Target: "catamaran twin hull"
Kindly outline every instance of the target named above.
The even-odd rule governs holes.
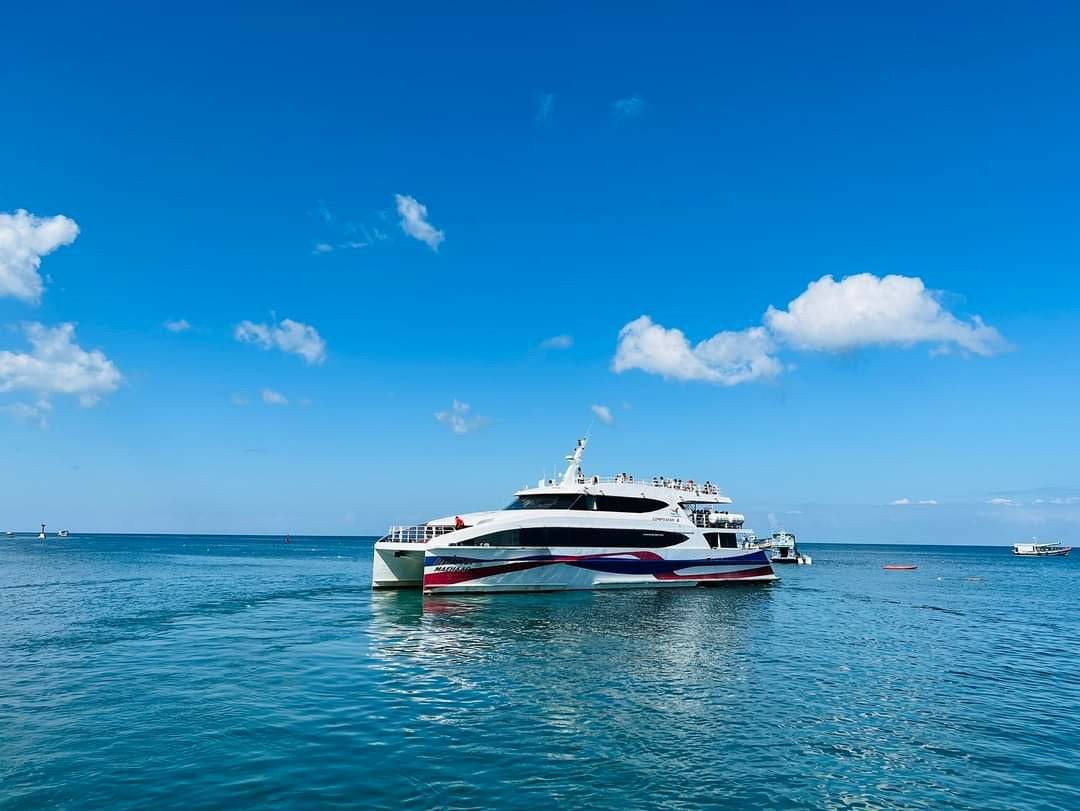
[[[711,586],[739,582],[763,582],[777,579],[764,551],[706,550],[709,555],[694,555],[698,550],[599,550],[460,548],[441,547],[422,550],[376,550],[374,583],[375,587],[422,588],[425,593],[440,593],[575,590],[580,589]]]

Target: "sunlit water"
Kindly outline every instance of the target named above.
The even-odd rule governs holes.
[[[540,808],[559,802],[576,807],[1080,808],[1080,555],[1065,559],[1013,559],[1005,549],[810,545],[814,566],[784,568],[778,585],[721,588],[422,599],[419,594],[370,592],[371,539],[272,539],[200,537],[74,536],[68,540],[0,539],[0,806],[134,809],[339,806]],[[885,573],[888,562],[918,562],[917,572]]]

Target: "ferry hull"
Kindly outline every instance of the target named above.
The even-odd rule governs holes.
[[[425,593],[482,593],[493,592],[712,586],[734,583],[765,582],[777,579],[764,552],[737,550],[725,555],[721,550],[706,549],[636,550],[594,550],[476,547],[428,549],[423,568],[423,588]]]
[[[424,576],[424,563],[425,553],[421,544],[391,544],[380,542],[375,545],[372,572],[372,587],[378,589],[417,589],[422,587]]]

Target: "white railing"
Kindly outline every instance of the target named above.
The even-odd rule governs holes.
[[[455,527],[451,525],[426,525],[400,526],[392,526],[386,535],[379,539],[380,542],[413,543],[424,543],[444,534],[455,531]]]
[[[637,478],[630,474],[621,474],[613,476],[580,476],[576,479],[576,483],[589,485],[606,484],[637,484],[660,487],[702,495],[723,495],[718,487],[708,482],[704,483],[698,483],[691,480],[685,480],[659,477],[645,478]],[[543,482],[540,486],[555,487],[560,486],[561,482],[557,479],[549,479]]]

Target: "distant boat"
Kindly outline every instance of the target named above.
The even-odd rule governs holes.
[[[61,529],[58,534],[58,537],[65,538],[69,537],[69,531],[65,529]]]
[[[14,537],[15,533],[13,531],[9,530],[5,532],[5,536],[8,537]]]
[[[46,534],[45,530],[46,524],[42,522],[40,531],[38,537],[41,541],[46,539]]]
[[[1053,542],[1051,543],[1018,543],[1013,545],[1012,550],[1012,554],[1022,556],[1067,556],[1071,551],[1072,547],[1064,547],[1061,543]]]
[[[918,569],[917,565],[909,564],[888,564],[883,567],[884,570],[893,571],[908,571]]]
[[[773,533],[770,544],[772,548],[771,559],[773,564],[788,563],[803,565],[810,565],[812,561],[811,557],[800,552],[797,548],[795,534],[782,531]]]

